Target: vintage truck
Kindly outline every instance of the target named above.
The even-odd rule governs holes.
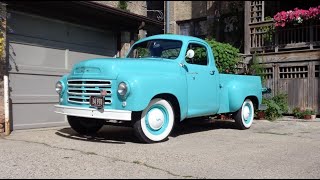
[[[175,126],[185,119],[206,116],[213,116],[219,114],[231,114],[240,130],[251,128],[254,117],[254,111],[261,106],[263,88],[262,88],[260,76],[224,74],[219,73],[215,63],[214,55],[211,48],[204,40],[188,36],[164,34],[156,35],[142,39],[133,44],[125,58],[106,58],[85,60],[75,64],[70,74],[63,76],[56,84],[56,90],[59,95],[59,104],[55,106],[55,112],[66,115],[68,122],[73,130],[82,135],[88,135],[96,133],[105,124],[126,125],[133,127],[136,136],[143,142],[152,143],[166,140]]]

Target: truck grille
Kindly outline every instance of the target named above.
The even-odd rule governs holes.
[[[89,104],[90,96],[100,96],[101,94],[100,90],[106,90],[107,93],[105,97],[105,104],[107,105],[112,103],[112,99],[111,97],[112,93],[111,88],[112,82],[109,80],[102,80],[82,79],[77,79],[73,80],[68,80],[68,102],[72,103],[85,104]]]

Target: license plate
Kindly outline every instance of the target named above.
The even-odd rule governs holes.
[[[103,108],[105,103],[104,97],[98,96],[90,96],[90,104],[91,106],[99,108]]]

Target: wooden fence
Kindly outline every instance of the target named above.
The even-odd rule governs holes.
[[[318,114],[320,114],[320,85],[319,81],[320,67],[320,60],[315,61],[299,62],[289,62],[273,63],[265,64],[264,77],[265,81],[264,86],[272,88],[272,95],[275,95],[279,93],[284,93],[288,94],[289,114],[295,107],[306,108],[311,108],[317,111]]]

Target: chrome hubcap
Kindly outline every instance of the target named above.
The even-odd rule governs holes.
[[[250,110],[248,106],[245,106],[243,110],[243,116],[246,121],[249,117],[250,115]]]
[[[165,117],[163,113],[160,109],[155,109],[151,110],[148,114],[148,121],[150,126],[153,130],[157,130],[161,128],[163,126]]]

